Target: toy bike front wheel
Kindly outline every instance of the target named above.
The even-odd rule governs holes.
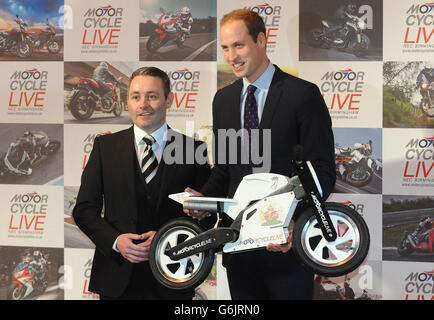
[[[170,249],[181,243],[194,237],[203,232],[202,228],[192,220],[187,218],[180,218],[168,222],[156,233],[151,244],[149,260],[151,271],[158,282],[171,289],[181,290],[195,287],[201,284],[208,275],[213,265],[214,259],[214,253],[212,249],[177,260],[173,260],[165,253]]]
[[[368,254],[370,239],[368,228],[364,220],[356,211],[349,207],[338,203],[331,203],[326,203],[326,207],[332,222],[337,232],[337,237],[335,241],[328,241],[324,238],[316,217],[311,208],[306,209],[297,220],[293,232],[292,245],[298,260],[305,268],[316,274],[331,277],[338,277],[349,273],[360,266]]]

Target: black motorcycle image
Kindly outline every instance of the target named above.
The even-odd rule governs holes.
[[[429,117],[434,117],[434,82],[430,82],[427,78],[425,74],[421,73],[417,77],[416,81],[417,87],[420,91],[422,98],[419,105],[422,111]]]
[[[119,86],[121,78],[120,76],[114,83],[107,82],[106,85],[111,89],[112,93],[110,98],[104,98],[106,93],[102,91],[99,84],[94,80],[90,78],[81,78],[77,86],[72,91],[69,106],[72,115],[78,120],[85,120],[91,117],[95,110],[101,111],[105,113],[112,113],[118,118],[122,112],[122,107],[120,99],[120,93]]]
[[[46,47],[49,53],[57,53],[61,50],[62,46],[61,42],[59,40],[55,39],[56,33],[55,27],[49,23],[48,18],[46,20],[46,27],[30,30],[31,37],[30,39],[32,42],[34,48],[40,50]]]
[[[19,138],[11,144],[5,154],[0,154],[0,178],[12,174],[21,176],[22,175],[30,175],[32,172],[32,168],[38,163],[43,161],[58,151],[61,145],[60,141],[50,139],[48,135],[42,131],[32,132],[26,132],[24,136]]]
[[[343,50],[344,49],[349,49],[356,57],[365,57],[370,48],[370,39],[364,32],[367,28],[367,24],[359,17],[346,13],[348,20],[343,27],[336,31],[329,32],[332,26],[330,22],[323,20],[322,21],[323,28],[316,28],[310,31],[307,38],[307,41],[309,45],[316,48],[321,47],[329,48],[331,47]]]
[[[33,51],[32,34],[28,30],[28,25],[16,13],[16,18],[14,21],[18,24],[19,28],[15,28],[11,30],[4,30],[0,32],[0,54],[5,51],[16,51],[18,57],[22,58],[26,58],[30,56]]]
[[[417,227],[412,233],[406,230],[404,234],[404,238],[400,242],[397,248],[397,251],[400,256],[408,256],[414,252],[418,252],[432,254],[434,253],[434,221],[429,217],[422,218]]]

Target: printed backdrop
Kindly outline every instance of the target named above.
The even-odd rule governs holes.
[[[434,67],[434,4],[421,0],[356,0],[356,14],[367,27],[362,38],[370,44],[364,55],[356,54],[353,40],[354,28],[345,33],[341,31],[344,23],[335,16],[340,7],[351,2],[344,0],[269,0],[262,2],[251,0],[86,0],[0,0],[0,258],[0,299],[7,299],[13,271],[21,261],[30,261],[33,251],[39,250],[47,262],[47,288],[42,292],[34,291],[24,299],[99,299],[87,289],[95,246],[76,226],[71,215],[80,183],[80,178],[97,135],[110,134],[130,126],[126,96],[129,76],[137,67],[156,66],[169,73],[175,98],[167,117],[171,127],[211,144],[212,117],[211,104],[216,90],[232,82],[234,77],[224,60],[219,45],[219,22],[223,15],[236,8],[247,8],[260,14],[267,26],[267,51],[271,61],[287,72],[318,84],[333,121],[338,179],[330,200],[346,204],[358,211],[369,225],[372,246],[364,264],[352,273],[340,278],[316,277],[315,299],[392,299],[433,300],[433,235],[424,240],[429,246],[401,256],[397,250],[407,231],[414,232],[422,218],[434,217],[434,115],[423,109],[422,95],[415,82],[422,69]],[[80,84],[92,85],[92,72],[104,60],[116,78],[111,84],[117,107],[112,110],[96,98],[95,111],[88,113],[81,107],[88,97],[75,94]],[[3,158],[27,131],[45,139],[41,155],[32,165],[31,175],[12,173]],[[183,43],[175,39],[156,49],[153,43],[161,16],[165,13],[177,13],[184,7],[190,7],[193,20],[190,33]],[[351,149],[371,142],[372,178],[362,185],[346,178],[345,165],[352,158]],[[225,272],[219,255],[210,276],[196,291],[196,299],[230,299]],[[327,43],[316,42],[314,35],[329,30],[336,26]]]

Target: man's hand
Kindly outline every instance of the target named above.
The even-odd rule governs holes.
[[[271,252],[280,252],[285,253],[289,251],[292,247],[292,239],[294,224],[295,224],[293,220],[292,219],[288,227],[289,233],[289,235],[287,239],[287,243],[283,244],[268,244],[266,247],[267,250]]]
[[[140,235],[136,234],[129,233],[120,235],[118,239],[116,244],[117,248],[123,257],[132,263],[139,263],[145,261],[149,259],[149,255],[150,245],[154,236],[156,232],[154,231],[150,231]],[[133,241],[137,242],[141,242],[136,244]]]
[[[189,216],[200,221],[201,220],[209,216],[210,214],[210,213],[206,211],[192,210],[184,209],[183,211]],[[183,191],[185,192],[189,192],[195,195],[196,196],[204,196],[203,194],[195,190],[188,187]]]

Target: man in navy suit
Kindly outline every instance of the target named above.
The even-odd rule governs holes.
[[[131,120],[135,124],[127,129],[109,135],[99,136],[95,139],[93,149],[82,175],[81,184],[73,214],[76,224],[96,244],[89,287],[90,291],[100,294],[101,299],[191,299],[194,295],[194,290],[178,291],[168,289],[157,283],[152,274],[149,265],[149,251],[152,240],[159,227],[168,220],[184,216],[181,208],[176,202],[167,198],[169,194],[181,192],[188,186],[201,187],[208,177],[210,169],[208,164],[188,163],[185,155],[202,151],[206,160],[206,145],[174,131],[166,124],[166,113],[173,100],[169,77],[162,70],[152,67],[144,67],[133,72],[128,90],[128,103]]]
[[[267,168],[270,172],[291,176],[292,170],[291,163],[293,148],[296,144],[302,145],[305,159],[311,161],[319,178],[325,198],[331,193],[335,182],[334,141],[330,115],[318,87],[314,84],[287,74],[271,63],[266,54],[266,30],[262,18],[250,10],[238,9],[224,16],[221,22],[220,32],[221,46],[226,62],[231,68],[238,80],[218,91],[213,99],[213,126],[215,142],[214,158],[216,163],[206,184],[198,192],[189,188],[185,189],[198,195],[213,196],[233,196],[238,185],[244,176],[262,168]],[[227,269],[230,292],[233,299],[311,299],[313,294],[313,275],[300,266],[294,257],[289,238],[288,243],[283,245],[269,245],[267,249],[234,254],[223,254],[223,264]],[[251,131],[258,130],[260,134],[271,129],[271,141],[259,141],[257,148],[263,152],[267,147],[271,149],[269,157],[262,157],[271,160],[269,164],[259,164],[252,161],[230,164],[228,156],[218,157],[222,153],[227,152],[228,148],[220,149],[219,132],[234,129],[238,131],[243,128]],[[205,212],[186,212],[199,220],[206,216]],[[238,149],[241,149],[242,142],[238,141]],[[251,92],[250,85],[255,87]],[[252,113],[251,105],[255,106]]]

